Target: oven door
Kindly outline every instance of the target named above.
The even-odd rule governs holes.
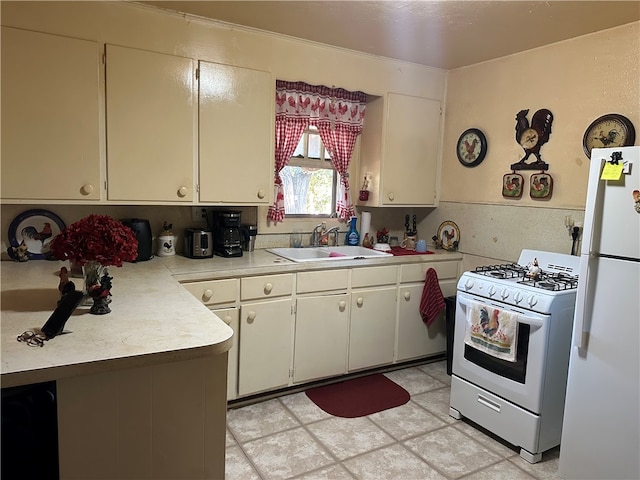
[[[458,291],[456,311],[452,370],[453,374],[468,381],[525,409],[537,414],[541,413],[542,396],[550,316],[529,311],[463,292]],[[516,361],[512,362],[494,357],[466,344],[464,340],[467,328],[467,313],[471,306],[471,302],[477,302],[491,307],[518,313],[518,336]]]

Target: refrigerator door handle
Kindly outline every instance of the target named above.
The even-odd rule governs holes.
[[[600,180],[600,175],[590,175],[589,180],[588,191],[594,193],[588,196],[585,207],[585,211],[595,213],[596,211],[600,212],[602,208],[603,197],[602,195],[603,191],[602,186],[604,182]],[[591,254],[593,249],[594,234],[597,227],[593,214],[589,216],[586,216],[584,222],[582,243],[581,250],[581,254]],[[598,172],[601,172],[602,166],[606,160],[604,159],[597,160],[593,157],[592,162],[599,162]],[[597,167],[591,165],[592,169]],[[580,273],[584,272],[581,269]]]
[[[574,324],[573,345],[581,349],[587,349],[588,334],[590,329],[590,314],[589,307],[590,299],[588,294],[590,281],[590,267],[591,255],[583,254],[580,258],[580,275],[576,297],[576,306],[574,316]]]

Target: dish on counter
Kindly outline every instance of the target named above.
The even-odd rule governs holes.
[[[460,232],[458,226],[454,222],[450,221],[444,221],[439,227],[437,233],[437,241],[443,249],[448,250],[457,250],[458,245],[460,240]]]
[[[27,256],[31,259],[42,259],[47,258],[50,252],[49,246],[54,237],[62,231],[66,226],[64,222],[56,215],[50,211],[39,209],[34,209],[23,212],[19,215],[11,222],[8,232],[8,236],[11,246],[18,247],[23,241],[27,247]]]

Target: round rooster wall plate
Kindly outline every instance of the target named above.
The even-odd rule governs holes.
[[[444,221],[439,227],[437,233],[437,240],[441,245],[442,249],[456,251],[460,240],[460,231],[456,223],[452,221]]]
[[[27,248],[27,254],[30,259],[46,259],[50,251],[49,245],[53,238],[65,228],[64,222],[56,215],[50,211],[38,209],[26,211],[17,216],[10,224],[8,232],[8,236],[11,246],[17,247],[24,241]]]
[[[476,128],[470,128],[463,132],[458,139],[456,149],[457,157],[461,164],[467,167],[474,167],[480,164],[485,158],[487,151],[487,141],[485,136],[482,131]]]

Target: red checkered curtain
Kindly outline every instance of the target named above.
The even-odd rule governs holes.
[[[275,146],[274,205],[270,206],[266,218],[276,223],[281,221],[285,218],[284,193],[280,172],[287,164],[294,152],[304,131],[310,123],[310,115],[308,111],[308,102],[305,104],[300,95],[300,87],[307,85],[301,82],[294,82],[276,81],[276,88]]]
[[[318,129],[322,142],[329,153],[333,164],[340,176],[336,209],[339,218],[349,219],[354,213],[349,191],[348,170],[355,143],[362,129],[365,112],[366,95],[362,92],[350,92],[343,89],[309,85],[303,82],[294,82],[276,81],[276,110],[275,203],[269,209],[267,218],[275,222],[284,220],[284,193],[279,173],[286,164],[293,153],[305,128],[309,125],[315,125]]]

